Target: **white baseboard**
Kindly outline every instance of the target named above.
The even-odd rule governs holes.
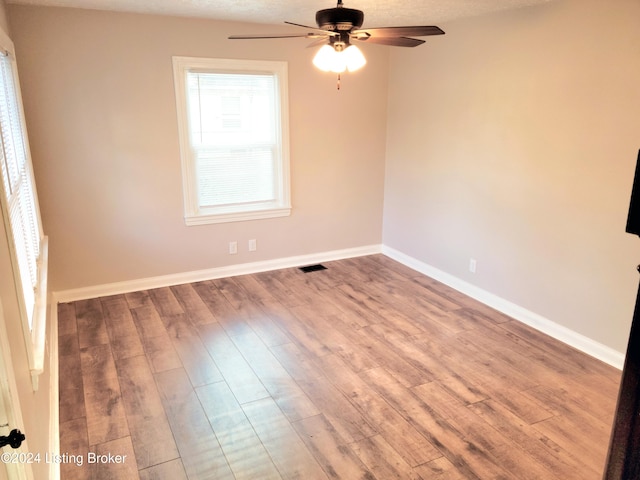
[[[383,254],[415,270],[449,286],[456,290],[548,335],[608,364],[621,370],[624,364],[625,354],[615,350],[511,302],[445,272],[394,249],[383,245],[382,250]]]
[[[513,318],[604,362],[619,369],[623,368],[625,354],[615,350],[522,307],[390,247],[382,245],[370,245],[359,247],[283,258],[228,266],[114,283],[56,292],[53,293],[54,303],[61,303],[181,284],[293,267],[316,263],[381,253],[411,268],[451,287]]]
[[[360,247],[296,256],[264,261],[247,263],[161,276],[114,283],[69,290],[54,292],[54,303],[61,303],[150,289],[227,277],[301,266],[316,263],[381,253],[382,245],[370,245]]]

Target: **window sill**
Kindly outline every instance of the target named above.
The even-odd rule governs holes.
[[[289,216],[291,212],[291,207],[283,207],[264,210],[256,210],[244,212],[235,212],[225,213],[207,214],[189,215],[185,216],[185,222],[187,226],[203,225],[207,224],[224,223],[231,222],[252,220],[272,218]]]
[[[44,366],[46,342],[46,331],[47,309],[48,297],[47,293],[48,263],[48,237],[44,236],[41,243],[41,252],[39,274],[39,282],[36,294],[36,300],[34,310],[32,331],[31,332],[31,343],[30,368],[32,380],[32,386],[34,391],[38,391],[38,382],[39,376],[44,370]]]

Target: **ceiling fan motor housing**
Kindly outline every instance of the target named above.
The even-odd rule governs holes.
[[[363,12],[359,10],[340,7],[320,10],[316,14],[316,21],[319,28],[332,31],[349,31],[355,28],[359,28],[363,25],[364,16]]]

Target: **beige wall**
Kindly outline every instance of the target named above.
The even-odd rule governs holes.
[[[6,3],[5,0],[0,0],[0,28],[6,33],[10,36],[11,36],[11,32],[10,27],[8,22],[7,13]]]
[[[636,285],[637,239],[623,232],[637,149],[640,61],[640,34],[633,23],[640,6],[632,0],[560,0],[540,6],[442,24],[447,33],[417,49],[366,48],[369,64],[362,72],[344,77],[342,92],[335,91],[335,79],[310,67],[312,52],[303,40],[227,42],[226,35],[280,28],[202,20],[10,5],[9,17],[20,63],[25,104],[45,228],[50,237],[53,290],[61,290],[377,243],[381,242],[621,352],[626,345]],[[279,59],[290,62],[292,179],[294,211],[290,218],[197,227],[184,227],[176,120],[170,59],[171,55]],[[228,241],[238,239],[241,251],[236,257],[226,254]],[[258,253],[245,252],[248,238],[258,238]],[[477,274],[468,273],[469,258],[477,258]]]
[[[316,49],[307,49],[305,39],[250,41],[228,41],[227,35],[280,30],[279,26],[271,27],[193,19],[66,9],[11,6],[9,14],[21,70],[23,95],[45,230],[49,236],[53,290],[63,290],[230,265],[381,243],[388,51],[377,45],[363,49],[370,63],[360,72],[343,76],[341,92],[336,90],[336,77],[315,70],[310,63]],[[291,162],[293,214],[286,218],[192,227],[184,226],[177,126],[171,59],[172,55],[286,60],[289,64]],[[239,255],[228,255],[228,242],[239,241]],[[247,253],[247,240],[257,238],[258,252]]]
[[[447,33],[416,53],[395,49],[391,55],[383,243],[621,352],[625,351],[638,279],[639,239],[624,232],[636,158],[640,143],[640,31],[637,27],[640,3],[630,0],[560,0],[536,7],[442,24]],[[477,274],[468,272],[469,258],[477,258]]]
[[[49,464],[44,463],[44,455],[51,450],[50,442],[50,415],[52,405],[49,401],[53,398],[50,392],[50,362],[49,349],[45,350],[44,373],[39,376],[39,388],[35,393],[32,387],[30,370],[22,324],[20,317],[18,299],[19,290],[15,284],[8,241],[8,233],[5,228],[4,220],[0,220],[0,299],[5,320],[16,384],[24,425],[10,425],[11,429],[19,427],[26,436],[29,451],[33,453],[41,453],[42,463],[33,465],[34,476],[38,479],[48,479]],[[0,0],[0,26],[6,33],[10,32],[6,23],[5,6],[4,1]]]

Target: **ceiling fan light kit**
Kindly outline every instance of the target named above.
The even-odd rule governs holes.
[[[319,69],[326,72],[342,73],[345,71],[353,72],[363,67],[366,63],[366,59],[358,47],[351,45],[339,47],[328,45],[323,45],[313,59],[313,64]]]
[[[313,27],[289,22],[284,23],[308,29],[307,33],[293,34],[253,35],[232,35],[228,39],[254,39],[302,37],[317,40],[309,46],[314,46],[320,43],[324,43],[313,59],[313,63],[319,70],[341,74],[346,71],[352,72],[361,68],[366,64],[366,60],[360,49],[351,43],[352,40],[392,46],[413,47],[423,44],[424,40],[410,37],[445,34],[438,26],[416,26],[384,27],[361,29],[364,19],[364,13],[359,10],[347,8],[343,6],[342,0],[338,0],[337,7],[320,10],[316,13],[316,21],[317,27]]]

